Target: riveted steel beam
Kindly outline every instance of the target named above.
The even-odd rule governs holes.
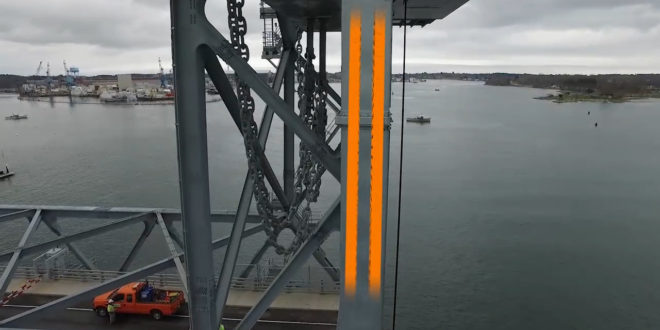
[[[199,24],[205,20],[204,13],[205,0],[191,0],[189,1],[171,1],[172,56],[173,60],[175,89],[175,113],[180,196],[181,201],[184,247],[187,258],[185,264],[188,276],[190,324],[193,329],[211,329],[216,327],[217,322],[213,304],[214,300],[213,291],[214,286],[213,257],[210,246],[211,242],[210,199],[209,183],[205,85],[203,49],[199,32]]]

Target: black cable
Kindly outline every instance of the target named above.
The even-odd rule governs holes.
[[[395,265],[393,310],[392,327],[395,330],[396,318],[397,294],[398,288],[399,256],[400,234],[402,194],[403,157],[404,145],[404,134],[405,112],[405,97],[406,75],[406,53],[407,31],[407,4],[408,0],[404,0],[404,21],[403,56],[402,93],[401,116],[400,145],[399,178],[398,209],[397,219]]]

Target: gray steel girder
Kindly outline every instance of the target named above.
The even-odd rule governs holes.
[[[188,275],[190,324],[193,329],[212,329],[218,324],[213,310],[213,290],[214,284],[212,251],[209,247],[211,242],[210,199],[208,160],[207,115],[206,106],[203,50],[199,42],[197,20],[202,20],[205,0],[191,0],[189,1],[171,1],[171,20],[173,69],[176,92],[175,105],[175,114],[180,197],[182,210],[182,220],[185,252],[188,257],[185,264]]]
[[[161,213],[165,221],[181,221],[180,209],[160,208],[120,207],[113,207],[109,208],[88,206],[64,206],[42,205],[14,205],[0,204],[0,223],[21,218],[31,218],[36,209],[40,209],[49,215],[61,219],[118,219],[140,213]],[[222,210],[211,211],[211,222],[216,222],[233,223],[236,214],[234,211]],[[253,213],[248,216],[248,223],[260,223],[261,219],[258,214]]]

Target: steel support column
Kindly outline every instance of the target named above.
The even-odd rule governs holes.
[[[320,19],[319,22],[319,66],[319,85],[323,86],[327,86],[326,58],[327,52],[326,23],[326,19]]]
[[[298,54],[295,51],[295,38],[296,34],[289,21],[284,17],[279,17],[283,40],[283,47],[289,54],[290,59],[285,67],[284,76],[284,101],[287,105],[290,112],[295,113],[295,64],[297,55],[294,58],[293,54]],[[283,177],[284,191],[289,200],[293,201],[294,196],[295,158],[295,145],[294,131],[284,122],[283,131]]]
[[[254,305],[235,329],[252,329],[263,314],[277,297],[281,291],[286,285],[291,278],[307,261],[312,254],[318,249],[333,230],[336,230],[339,223],[340,213],[340,203],[337,199],[330,208],[330,210],[325,216],[314,233],[305,241],[280,272],[267,289],[255,306]]]
[[[342,198],[341,243],[342,275],[338,329],[383,329],[383,293],[385,254],[384,244],[386,223],[387,195],[387,180],[389,159],[385,158],[386,152],[389,148],[387,135],[389,131],[389,102],[390,66],[387,61],[391,52],[391,0],[342,0],[342,112],[336,119],[337,124],[342,126],[341,140],[342,168],[341,194]]]
[[[24,252],[23,248],[32,234],[37,228],[40,222],[41,218],[41,210],[36,210],[27,228],[12,255],[12,256],[3,273],[0,277],[0,297],[4,296],[4,294],[14,273],[19,260]]]
[[[217,325],[216,315],[213,311],[213,300],[214,277],[211,244],[211,231],[206,112],[203,54],[201,50],[203,42],[200,35],[199,25],[205,21],[204,10],[205,1],[201,0],[179,1],[171,0],[172,52],[176,93],[175,108],[177,135],[177,148],[184,242],[187,259],[185,263],[188,275],[190,324],[193,329],[214,329]]]
[[[140,236],[132,248],[130,252],[124,261],[119,269],[120,273],[126,271],[135,258],[137,254],[142,247],[144,243],[151,233],[154,227],[155,223],[154,221],[147,221],[142,222],[144,223],[144,228]]]

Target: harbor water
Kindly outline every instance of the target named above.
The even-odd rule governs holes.
[[[407,85],[406,116],[422,115],[433,118],[430,124],[405,123],[405,136],[397,324],[397,329],[660,329],[660,178],[660,100],[643,100],[626,103],[555,103],[532,99],[547,93],[539,89],[485,86],[480,82],[430,81]],[[114,105],[19,101],[15,95],[1,95],[0,117],[24,113],[30,118],[20,121],[0,120],[0,160],[17,173],[11,180],[0,181],[0,204],[37,204],[160,207],[179,208],[175,123],[173,105]],[[212,204],[214,209],[236,209],[246,170],[246,159],[242,140],[222,103],[208,104],[208,133]],[[392,99],[393,118],[390,187],[388,289],[392,288],[394,232],[398,178],[401,84],[394,83]],[[140,233],[140,224],[83,243],[100,265],[117,265]],[[276,119],[266,151],[277,173],[282,173],[282,124]],[[0,249],[5,251],[16,244],[28,223],[18,221],[2,225]],[[135,266],[167,256],[161,236],[152,234]],[[326,209],[340,191],[337,182],[326,174],[319,211]],[[240,260],[247,261],[264,236],[247,239]],[[62,222],[71,233],[95,225],[94,221]],[[337,264],[338,239],[334,234],[324,247]],[[214,238],[227,235],[228,225],[215,225]],[[39,228],[35,241],[51,238],[46,228]]]

